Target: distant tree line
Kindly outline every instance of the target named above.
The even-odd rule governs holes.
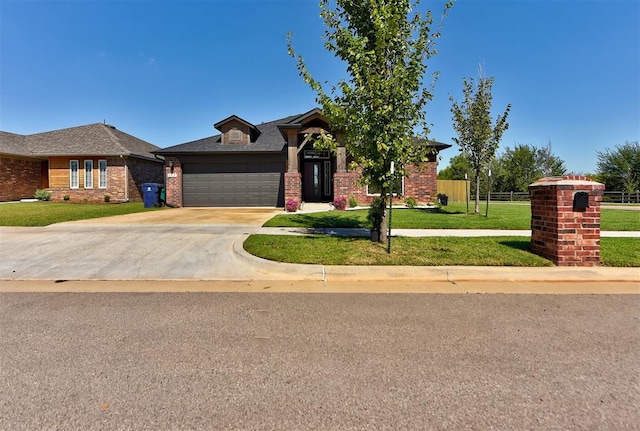
[[[486,193],[489,181],[492,192],[526,192],[530,184],[543,177],[552,176],[566,175],[566,168],[562,159],[552,153],[550,144],[539,148],[531,145],[517,144],[513,148],[507,147],[504,152],[491,160],[488,166],[491,171],[491,178],[488,177],[489,170],[486,171],[480,185],[481,194]],[[475,178],[471,178],[470,174],[472,170],[468,154],[462,153],[450,159],[450,164],[438,174],[438,179],[464,180],[465,176],[473,182],[471,189],[475,189]]]
[[[508,147],[500,154],[492,159],[481,181],[480,188],[480,194],[486,194],[489,182],[488,169],[491,170],[490,186],[492,192],[527,192],[530,184],[543,177],[565,175],[567,172],[564,161],[559,157],[553,154],[550,142],[547,146],[541,147],[525,144],[517,144],[512,148]],[[606,185],[606,190],[633,193],[640,189],[640,143],[636,141],[616,146],[612,149],[597,152],[597,173],[586,175]],[[438,179],[459,180],[469,179],[472,183],[471,190],[475,190],[475,179],[472,174],[473,170],[469,156],[463,152],[451,158],[448,166],[439,172]]]

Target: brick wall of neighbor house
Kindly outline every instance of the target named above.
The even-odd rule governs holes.
[[[164,183],[162,165],[161,163],[134,158],[74,156],[76,157],[51,157],[49,161],[50,176],[50,185],[48,189],[52,194],[52,200],[63,201],[65,196],[69,196],[69,202],[104,202],[106,196],[110,196],[110,202],[141,201],[142,197],[140,185],[145,182],[153,182]],[[93,179],[94,187],[90,189],[84,189],[84,160],[93,160]],[[79,160],[79,188],[70,189],[70,160]],[[98,161],[107,159],[107,188],[98,188],[99,165]],[[129,174],[125,182],[125,172]],[[125,171],[125,161],[127,166]]]
[[[584,176],[570,175],[569,176],[544,178],[529,186],[531,201],[531,251],[551,260],[559,266],[600,266],[600,204],[603,195],[604,185],[590,180]],[[588,195],[588,208],[575,208],[574,201],[576,194],[585,191]]]
[[[141,185],[144,183],[157,183],[164,184],[164,163],[161,163],[148,160],[133,158],[128,158],[127,163],[129,178],[127,183],[129,188],[129,201],[142,201],[143,197],[141,189]]]
[[[41,160],[36,161],[5,156],[0,156],[0,201],[6,201],[19,200],[25,198],[33,198],[35,191],[40,188],[42,184],[41,173]]]
[[[178,206],[182,206],[183,201],[182,188],[182,170],[180,162],[176,157],[166,157],[165,160],[166,194],[166,202],[171,205]],[[171,163],[173,163],[173,168],[170,167]]]

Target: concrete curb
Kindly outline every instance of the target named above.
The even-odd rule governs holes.
[[[233,251],[236,257],[249,267],[252,273],[250,278],[254,279],[271,280],[304,280],[321,281],[325,280],[324,266],[311,264],[307,265],[275,262],[264,259],[250,254],[243,247],[244,241],[248,238],[249,234],[244,234],[233,243]]]
[[[233,244],[234,252],[238,258],[246,262],[257,273],[255,279],[302,280],[322,280],[327,282],[346,281],[410,281],[457,282],[470,281],[551,282],[555,281],[568,282],[593,281],[622,282],[638,282],[640,289],[640,268],[582,267],[490,267],[464,266],[337,266],[309,265],[274,262],[251,255],[243,248],[243,244],[248,235],[244,235]]]

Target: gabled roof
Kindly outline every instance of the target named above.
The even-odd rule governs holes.
[[[151,152],[160,148],[154,145],[121,131],[112,126],[99,123],[28,135],[18,135],[0,131],[0,153],[37,157],[60,156],[126,156],[158,160]]]
[[[280,133],[277,126],[281,123],[287,122],[299,116],[295,115],[272,121],[260,124],[254,126],[259,133],[256,139],[246,145],[230,144],[223,144],[220,134],[209,137],[154,151],[155,154],[165,155],[174,154],[192,154],[216,152],[227,152],[231,153],[242,152],[280,152],[284,150],[286,142]],[[215,124],[216,126],[224,124],[235,115]]]
[[[245,125],[251,129],[254,130],[256,129],[256,126],[243,119],[236,115],[233,115],[229,117],[214,124],[214,128],[221,131],[221,127],[225,124],[230,122],[235,121],[239,122]]]

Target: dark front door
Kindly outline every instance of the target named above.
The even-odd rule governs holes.
[[[327,202],[331,201],[332,189],[331,185],[332,169],[330,160],[325,160],[321,161],[308,161],[304,162],[303,171],[303,200],[307,202]]]

